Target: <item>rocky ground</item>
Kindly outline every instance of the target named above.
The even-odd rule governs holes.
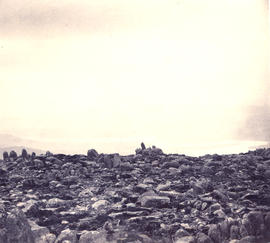
[[[168,243],[173,242],[182,243],[251,243],[270,242],[270,149],[260,149],[243,154],[225,155],[207,155],[200,157],[192,157],[176,154],[164,154],[162,150],[154,147],[146,148],[142,145],[142,149],[137,149],[135,155],[121,156],[117,154],[99,154],[93,149],[88,151],[87,155],[70,155],[45,153],[47,155],[29,156],[24,150],[20,157],[13,153],[4,156],[5,160],[0,162],[0,243],[42,243],[85,243],[89,242],[100,243],[112,242],[119,243],[129,242],[160,243]]]

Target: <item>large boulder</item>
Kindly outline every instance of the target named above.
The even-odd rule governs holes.
[[[15,161],[17,158],[17,154],[13,149],[10,153],[9,158],[13,161]]]
[[[265,230],[264,219],[262,212],[254,211],[253,211],[246,214],[245,214],[243,218],[242,223],[245,227],[248,235],[250,236],[254,236],[263,235]]]
[[[89,151],[88,149],[87,155],[88,159],[92,160],[98,157],[98,154],[96,150],[94,149],[90,149]]]
[[[0,243],[13,243],[17,242],[17,243],[21,242],[26,243],[34,243],[34,236],[30,226],[23,212],[17,208],[12,209],[8,209],[2,205],[0,205]]]
[[[53,234],[49,232],[48,228],[44,227],[42,227],[38,225],[33,221],[29,221],[30,226],[33,233],[35,243],[54,243],[56,238],[57,237]]]
[[[3,154],[3,160],[5,161],[9,161],[9,155],[7,151],[4,151]]]
[[[27,151],[25,150],[27,149],[22,149],[22,157],[24,160],[27,159],[28,155]]]

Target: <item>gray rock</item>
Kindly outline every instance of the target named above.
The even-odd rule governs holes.
[[[221,234],[219,225],[211,224],[213,225],[210,225],[208,232],[208,236],[212,239],[214,243],[218,243],[222,242]]]
[[[239,231],[241,238],[243,238],[249,235],[248,234],[248,233],[244,225],[242,223],[239,230]]]
[[[92,204],[92,208],[96,210],[101,210],[99,209],[105,207],[110,204],[109,203],[107,200],[106,200],[100,200],[96,201],[96,202]]]
[[[39,202],[36,200],[31,199],[25,202],[22,202],[17,204],[18,207],[21,208],[21,209],[26,216],[30,217],[37,216],[39,212],[39,207],[41,204],[41,202]]]
[[[203,233],[199,233],[197,236],[197,243],[213,243],[212,239],[208,236]]]
[[[4,151],[3,154],[3,160],[5,161],[9,161],[9,155],[7,151]]]
[[[106,232],[94,231],[83,231],[79,239],[79,243],[106,243],[108,242],[106,238]]]
[[[176,161],[171,161],[163,163],[162,165],[162,169],[175,168],[179,168],[180,164],[179,165],[179,161],[175,160]]]
[[[141,145],[141,149],[144,150],[146,149],[146,147],[144,143],[142,141]]]
[[[176,240],[174,243],[195,243],[196,241],[195,237],[191,236],[184,236],[186,237],[182,237]]]
[[[28,155],[27,151],[25,150],[27,149],[22,149],[22,157],[24,160],[27,159]]]
[[[54,243],[63,243],[65,241],[69,241],[71,243],[76,243],[78,242],[77,237],[77,232],[73,230],[68,229],[64,229],[66,230],[63,230],[57,238]]]
[[[259,239],[254,236],[247,236],[243,238],[241,239],[240,239],[238,243],[256,243],[261,242]]]
[[[170,203],[170,198],[165,196],[143,196],[140,200],[142,206],[145,207],[157,207],[155,208],[165,207],[169,205]]]
[[[92,160],[93,159],[97,158],[98,156],[98,154],[96,150],[94,149],[90,149],[89,151],[88,149],[87,155],[88,159]]]
[[[47,203],[47,207],[50,208],[56,208],[67,205],[68,202],[65,200],[64,200],[57,198],[52,198],[48,200]]]
[[[113,168],[113,162],[109,155],[105,155],[104,158],[104,166],[105,168],[109,168],[109,169]]]
[[[9,158],[13,161],[15,161],[17,158],[17,154],[13,149],[10,153]]]
[[[119,167],[121,163],[121,159],[119,155],[117,154],[115,154],[113,158],[113,166],[114,168]]]
[[[174,239],[178,239],[186,236],[190,236],[190,233],[186,230],[182,228],[181,228],[177,230],[174,236]]]
[[[0,218],[1,226],[2,226],[0,230],[0,243],[12,243],[17,242],[30,243],[34,243],[34,237],[29,224],[25,216],[22,211],[16,208],[10,211],[6,211],[4,207],[0,208]]]
[[[33,221],[29,221],[30,226],[33,233],[35,243],[54,243],[56,238],[56,236],[55,235],[50,233],[47,227],[41,227],[34,222]]]
[[[223,239],[228,239],[230,236],[230,228],[229,223],[227,219],[225,219],[225,220],[220,223],[219,222],[220,227],[221,237]]]
[[[230,238],[233,239],[240,239],[240,236],[239,227],[235,225],[232,225],[230,229]]]
[[[45,165],[43,161],[38,159],[34,159],[33,162],[33,166],[37,167],[35,168],[41,168],[45,166],[43,165]]]
[[[264,233],[265,229],[263,214],[261,212],[255,211],[253,211],[249,213],[244,215],[242,222],[242,223],[245,227],[248,234],[249,235],[258,236],[256,235],[261,235]]]

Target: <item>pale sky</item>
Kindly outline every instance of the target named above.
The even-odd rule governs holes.
[[[93,147],[104,152],[114,152],[127,153],[135,151],[134,145],[144,141],[148,145],[154,144],[163,146],[164,150],[177,149],[178,144],[232,140],[236,138],[238,129],[250,115],[247,111],[249,106],[268,103],[269,79],[269,24],[266,0],[112,0],[69,0],[59,1],[1,0],[0,5],[0,83],[1,96],[0,132],[38,141],[38,146],[43,149],[74,152]]]

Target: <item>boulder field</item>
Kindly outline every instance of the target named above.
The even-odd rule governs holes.
[[[117,154],[99,154],[94,149],[90,149],[86,155],[71,155],[47,153],[43,155],[27,155],[26,150],[19,156],[13,154],[4,156],[4,160],[0,161],[0,243],[105,243],[109,242],[122,243],[261,243],[270,242],[270,149],[260,149],[246,153],[226,155],[207,155],[199,157],[194,157],[178,154],[164,154],[161,149],[155,147],[147,148],[142,144],[141,148],[136,150],[136,154],[124,156]]]

